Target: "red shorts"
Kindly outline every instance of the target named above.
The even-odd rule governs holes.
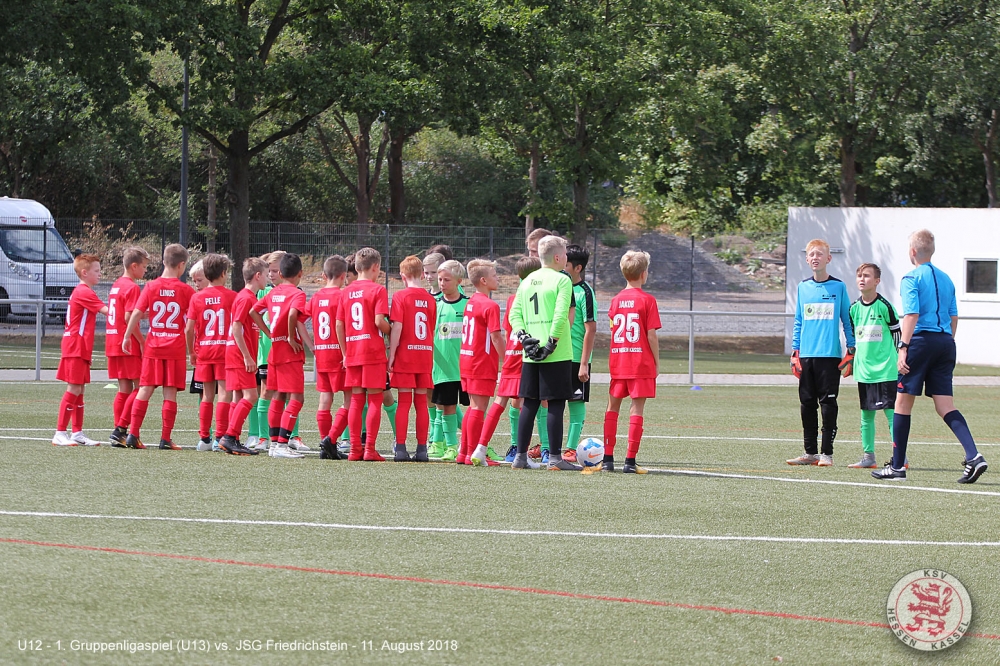
[[[199,364],[195,366],[194,379],[196,382],[223,381],[226,379],[227,375],[225,364],[224,362],[208,363],[199,362]]]
[[[56,379],[71,384],[82,385],[89,384],[91,380],[90,371],[91,363],[79,357],[60,358]]]
[[[323,393],[338,393],[344,391],[345,381],[345,371],[329,372],[316,370],[316,387],[318,392]]]
[[[108,358],[108,375],[110,379],[118,379],[135,380],[140,377],[142,368],[142,358],[138,356],[112,356]]]
[[[280,393],[288,393],[299,394],[304,393],[304,363],[300,361],[294,361],[289,363],[277,364],[269,364],[268,369],[268,389],[273,389]]]
[[[609,389],[609,396],[616,398],[656,398],[656,380],[652,378],[631,379],[612,379]]]
[[[520,376],[502,376],[500,380],[497,395],[498,397],[507,398],[519,398],[518,394],[520,386]]]
[[[186,376],[187,366],[186,359],[164,359],[144,357],[143,360],[140,381],[140,386],[165,387],[172,387],[182,390],[187,387]]]
[[[379,363],[360,366],[351,366],[346,369],[344,384],[346,388],[361,388],[366,390],[377,389],[384,390],[386,385],[387,363]]]
[[[243,368],[226,368],[225,383],[226,390],[231,391],[239,391],[257,388],[257,381],[256,372],[248,372]]]
[[[462,379],[462,389],[471,396],[473,395],[480,396],[488,396],[492,397],[497,387],[497,381],[494,379],[470,378],[472,379]]]
[[[390,375],[390,384],[392,388],[403,389],[422,389],[433,390],[433,385],[432,373],[408,373],[392,372]]]

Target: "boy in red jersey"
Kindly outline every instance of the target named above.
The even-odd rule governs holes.
[[[114,428],[108,439],[113,446],[124,446],[133,403],[139,389],[139,380],[141,373],[143,339],[137,330],[134,347],[131,355],[125,356],[120,344],[131,313],[142,291],[135,281],[142,278],[150,260],[149,254],[142,247],[130,247],[123,254],[124,274],[114,282],[109,293],[105,349],[108,362],[108,376],[118,382],[118,390],[113,403]]]
[[[508,415],[510,423],[511,439],[511,446],[505,457],[506,462],[512,462],[517,453],[516,434],[520,411],[521,400],[518,396],[523,358],[523,350],[520,342],[510,325],[509,316],[516,294],[511,294],[508,299],[502,325],[506,343],[505,353],[501,368],[500,379],[497,391],[497,397],[486,414],[482,431],[478,444],[487,449],[505,409],[510,404]],[[524,257],[517,262],[515,269],[522,281],[533,272],[541,268],[541,260],[537,257]]]
[[[306,318],[306,294],[298,288],[303,272],[300,258],[294,254],[285,254],[280,261],[281,283],[258,301],[254,308],[259,313],[270,312],[271,347],[268,359],[267,389],[273,393],[268,412],[268,422],[271,432],[276,432],[276,444],[268,450],[271,457],[282,458],[302,458],[303,454],[290,447],[288,443],[302,407],[304,398],[304,365],[305,357],[303,343],[309,337],[303,322]]]
[[[226,370],[225,365],[226,345],[230,329],[232,305],[237,294],[224,286],[231,263],[227,257],[217,254],[208,254],[201,261],[203,274],[209,283],[207,287],[198,291],[191,299],[187,313],[186,336],[188,353],[195,368],[194,381],[203,385],[199,407],[199,436],[198,451],[211,451],[213,447],[211,432],[213,405],[217,392],[219,397],[215,410],[216,423],[215,440],[219,440],[227,431],[232,394],[225,385]]]
[[[258,397],[257,380],[257,357],[259,333],[270,336],[270,331],[260,314],[253,309],[258,299],[256,294],[266,285],[267,264],[261,259],[252,257],[245,261],[242,270],[245,286],[234,298],[231,311],[231,325],[225,349],[226,389],[232,393],[233,398],[227,430],[219,443],[220,450],[233,455],[257,455],[260,451],[241,445],[240,438],[244,422],[248,416],[255,411]]]
[[[320,436],[320,459],[340,460],[344,458],[335,444],[347,425],[350,395],[344,386],[344,373],[343,358],[335,327],[337,313],[347,272],[347,262],[342,256],[335,255],[326,259],[323,270],[326,281],[325,287],[316,292],[306,305],[313,323],[316,387],[319,394],[319,403],[316,417]],[[330,412],[335,393],[343,393],[345,401],[334,417]]]
[[[623,399],[627,396],[631,398],[627,453],[622,471],[626,473],[646,474],[646,470],[638,466],[635,460],[643,432],[643,411],[646,398],[655,398],[657,377],[659,372],[659,355],[657,331],[661,327],[656,299],[641,288],[648,278],[649,253],[631,251],[625,253],[620,262],[620,268],[629,286],[613,298],[609,310],[612,337],[609,359],[610,381],[608,406],[604,422],[605,455],[601,465],[585,468],[582,473],[589,474],[603,471],[614,472],[613,457],[620,409]]]
[[[352,388],[352,398],[348,420],[350,432],[351,448],[348,460],[384,461],[375,448],[381,417],[381,406],[386,379],[387,361],[383,335],[390,332],[388,294],[385,287],[374,282],[380,271],[380,254],[372,248],[365,247],[355,252],[355,266],[359,276],[342,295],[337,317],[336,331],[344,355],[345,385]],[[363,409],[366,402],[369,406],[365,425],[367,441],[362,445],[361,438]]]
[[[505,349],[505,337],[502,331],[500,306],[489,297],[499,286],[495,264],[488,260],[476,259],[469,262],[467,269],[469,278],[476,291],[467,303],[463,320],[462,344],[460,354],[460,366],[463,388],[470,396],[471,405],[464,418],[460,448],[456,463],[478,466],[495,465],[500,463],[487,459],[486,445],[480,444],[480,436],[484,427],[485,413],[496,389],[500,365],[500,350]]]
[[[81,281],[74,290],[69,300],[63,337],[61,343],[61,356],[56,378],[67,383],[67,389],[60,404],[56,431],[51,442],[57,446],[98,446],[98,442],[87,437],[83,432],[84,400],[83,395],[86,384],[90,384],[90,370],[95,334],[96,314],[108,314],[108,309],[96,294],[93,288],[100,282],[101,268],[97,255],[85,254],[74,258],[74,269]],[[72,436],[67,431],[68,425],[72,421]]]
[[[429,427],[428,390],[433,390],[433,328],[436,315],[436,302],[422,286],[423,264],[418,257],[410,255],[400,263],[400,276],[406,287],[393,296],[390,315],[391,325],[389,358],[390,384],[399,394],[395,431],[397,435],[394,450],[394,461],[410,461],[405,442],[411,404],[416,409],[416,451],[413,458],[414,462],[428,462],[427,441]]]
[[[123,352],[130,353],[141,320],[148,315],[151,321],[144,351],[139,393],[134,401],[128,435],[124,446],[130,448],[145,448],[140,439],[140,430],[148,408],[148,401],[157,387],[162,387],[164,400],[161,413],[162,417],[160,449],[177,450],[181,447],[172,442],[171,435],[177,412],[176,392],[186,386],[186,353],[184,333],[185,315],[194,292],[193,288],[180,280],[189,258],[188,250],[180,244],[170,244],[163,250],[163,275],[146,284],[131,315],[122,344]]]

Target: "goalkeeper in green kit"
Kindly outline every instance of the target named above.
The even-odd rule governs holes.
[[[897,344],[901,335],[899,318],[893,306],[877,292],[881,271],[877,264],[863,263],[857,269],[857,284],[861,295],[850,307],[850,316],[856,339],[856,354],[853,361],[853,373],[857,381],[861,411],[861,436],[863,448],[863,456],[859,462],[847,466],[851,468],[874,468],[878,466],[875,458],[876,412],[881,410],[887,418],[891,440],[898,373],[897,366]]]
[[[563,432],[563,421],[566,403],[573,395],[573,348],[570,334],[574,311],[573,285],[569,276],[561,272],[567,263],[567,246],[565,240],[555,236],[546,236],[539,241],[538,252],[543,266],[521,282],[511,307],[509,318],[511,329],[520,341],[523,349],[523,362],[519,395],[524,400],[518,422],[517,451],[511,468],[523,469],[528,467],[528,451],[536,415],[542,400],[548,400],[548,415],[546,420],[549,442],[549,456],[547,468],[551,470],[580,471],[580,467],[562,458],[561,451]]]

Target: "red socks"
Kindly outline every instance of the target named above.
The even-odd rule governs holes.
[[[282,417],[285,409],[284,401],[278,400],[271,400],[267,413],[268,421],[268,427],[272,436],[277,437],[277,430],[280,429]]]
[[[329,409],[325,410],[318,410],[316,414],[316,420],[321,440],[324,437],[329,436],[329,432],[332,428],[333,421],[333,417]]]
[[[463,436],[464,434],[464,428],[467,427],[469,431],[467,439],[467,454],[470,455],[474,452],[476,447],[481,441],[481,437],[484,427],[484,421],[485,413],[479,409],[470,408],[466,414],[465,423],[463,427]]]
[[[382,392],[374,392],[368,394],[368,412],[366,422],[366,427],[367,441],[364,447],[374,453],[375,445],[380,426],[382,407]],[[352,438],[353,436],[353,427],[352,429]]]
[[[640,446],[643,430],[643,423],[644,421],[642,416],[631,416],[629,421],[627,458],[634,459]]]
[[[117,427],[127,428],[131,420],[134,403],[139,390],[137,389],[127,395],[119,418],[115,424]]]
[[[171,436],[175,421],[177,412],[177,405],[176,401],[172,401],[164,400],[161,413],[162,417],[161,435],[161,439],[167,441],[171,441]]]
[[[416,440],[418,445],[426,445],[428,440],[429,426],[428,395],[425,393],[414,393],[413,401],[416,411],[415,423],[416,435]]]
[[[230,402],[220,401],[216,404],[215,416],[216,414],[216,427],[215,434],[218,439],[227,432],[229,423],[231,404]]]
[[[333,423],[328,433],[330,438],[333,442],[337,442],[339,438],[346,428],[348,423],[349,415],[349,409],[345,407],[341,407],[337,412],[333,420]]]
[[[609,456],[613,456],[614,450],[616,443],[616,437],[619,414],[618,412],[606,412],[604,422],[604,437],[605,455]]]
[[[279,441],[286,441],[293,430],[300,411],[303,405],[302,401],[294,400],[290,400],[287,406],[283,411],[281,422],[281,426],[282,432],[279,436]]]
[[[399,391],[397,409],[395,418],[396,438],[396,443],[403,444],[406,442],[409,423],[409,414],[413,401],[413,391]]]
[[[348,420],[350,431],[350,438],[351,450],[349,456],[349,460],[360,460],[363,452],[363,446],[361,441],[362,417],[365,401],[365,393],[352,393],[352,397],[349,412]],[[380,411],[380,405],[375,411]]]
[[[204,439],[209,437],[212,419],[213,406],[211,402],[203,401],[199,403],[199,436]]]
[[[130,393],[122,392],[120,391],[116,393],[113,403],[113,421],[115,426],[117,427],[120,421],[125,405],[129,398]]]
[[[84,418],[84,394],[82,393],[77,397],[76,404],[76,408],[73,413],[72,417],[73,431],[78,432],[82,431]]]
[[[246,399],[242,399],[232,407],[230,413],[228,427],[225,434],[239,439],[244,423],[250,412],[255,406],[252,402]]]
[[[57,419],[57,431],[66,431],[72,418],[75,413],[77,406],[77,396],[66,391],[60,403]]]
[[[498,403],[493,403],[485,415],[481,433],[478,439],[477,444],[487,445],[494,435],[496,428],[506,409]]]
[[[148,408],[148,401],[139,400],[137,397],[133,402],[132,414],[130,421],[130,433],[138,439],[140,438],[140,430]]]

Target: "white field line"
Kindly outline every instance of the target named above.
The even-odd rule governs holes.
[[[728,535],[656,534],[646,534],[536,530],[510,530],[474,528],[397,526],[304,522],[149,516],[86,514],[0,510],[0,514],[13,517],[58,518],[103,521],[120,520],[124,521],[167,522],[194,524],[229,525],[271,527],[295,527],[319,529],[382,532],[402,532],[512,536],[588,538],[646,540],[789,543],[814,544],[951,547],[973,547],[1000,548],[1000,541],[963,542],[956,541],[896,540]]]

